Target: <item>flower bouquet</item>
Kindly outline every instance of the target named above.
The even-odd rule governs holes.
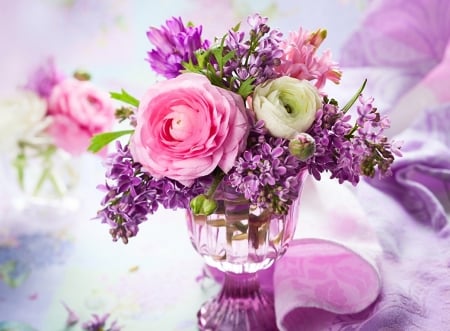
[[[298,216],[298,204],[305,178],[309,174],[319,181],[325,172],[341,183],[346,182],[356,185],[362,176],[387,175],[396,155],[400,155],[399,146],[386,138],[382,133],[389,125],[389,120],[378,112],[373,99],[362,97],[365,81],[352,98],[342,106],[324,91],[326,82],[339,83],[342,73],[328,50],[321,55],[316,53],[328,33],[322,29],[311,32],[301,28],[285,37],[280,31],[269,26],[268,19],[256,14],[247,19],[247,29],[238,24],[221,37],[211,41],[202,39],[202,26],[185,25],[181,18],[170,18],[161,28],[151,27],[146,35],[155,47],[147,55],[152,70],[166,78],[150,86],[139,100],[124,90],[110,95],[125,104],[115,112],[120,121],[129,120],[130,130],[102,133],[94,137],[89,150],[95,152],[116,139],[130,135],[128,140],[119,139],[116,143],[117,151],[107,158],[106,183],[99,187],[106,192],[97,218],[110,225],[110,232],[114,241],[121,239],[124,243],[137,234],[141,224],[160,207],[186,210],[188,231],[194,248],[204,257],[206,262],[225,273],[225,283],[219,295],[203,305],[198,314],[198,324],[201,330],[276,330],[273,298],[259,289],[256,272],[269,266],[284,254],[293,235]]]
[[[33,196],[57,198],[62,197],[77,181],[77,171],[71,164],[71,158],[85,153],[93,135],[108,130],[112,130],[115,119],[114,114],[115,108],[108,94],[89,81],[89,76],[86,72],[76,71],[73,76],[66,76],[55,67],[54,60],[50,59],[32,73],[24,86],[13,95],[6,99],[0,101],[0,109],[2,116],[0,128],[2,142],[1,147],[3,153],[9,157],[15,167],[20,188],[25,192]]]

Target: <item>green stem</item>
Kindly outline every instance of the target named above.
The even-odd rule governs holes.
[[[33,194],[35,197],[39,193],[44,183],[49,176],[51,171],[50,167],[45,167],[34,189]]]
[[[205,194],[208,199],[212,198],[212,197],[217,189],[218,185],[220,184],[226,174],[221,171],[219,173],[214,176],[213,182],[208,190],[209,191]]]
[[[247,67],[249,62],[250,57],[254,52],[259,44],[259,42],[262,37],[263,36],[256,36],[256,40],[251,40],[251,42],[248,53],[247,54],[244,62],[244,66]]]
[[[354,125],[348,134],[345,135],[345,138],[349,140],[352,138],[353,138],[353,134],[358,128],[359,127],[358,124],[354,124]]]
[[[242,233],[246,233],[248,228],[248,226],[243,224],[242,221],[239,221],[232,224],[237,230],[238,230]]]
[[[48,178],[53,187],[55,191],[58,195],[59,197],[63,197],[65,192],[65,191],[57,180],[55,176],[50,172],[48,176]]]
[[[27,141],[19,141],[19,146],[22,151],[26,148],[30,148],[38,151],[40,150],[42,146],[40,145],[31,143]]]
[[[38,195],[42,187],[46,180],[49,180],[55,190],[59,196],[63,196],[63,191],[62,191],[53,174],[51,173],[52,169],[52,158],[56,151],[56,147],[53,145],[49,145],[46,150],[43,151],[42,155],[43,159],[42,163],[46,165],[43,170],[41,175],[33,191],[33,195]]]
[[[24,178],[26,163],[26,156],[23,150],[21,150],[21,151],[17,156],[13,163],[13,164],[17,171],[17,177],[20,189],[25,190]]]

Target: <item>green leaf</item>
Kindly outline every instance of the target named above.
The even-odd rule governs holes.
[[[184,69],[183,72],[190,72],[202,74],[205,74],[206,65],[210,62],[208,60],[211,54],[209,50],[206,51],[197,51],[195,54],[196,59],[196,63],[194,63],[190,58],[188,62],[183,62],[181,63]]]
[[[133,134],[134,130],[121,130],[123,131],[108,132],[95,135],[91,140],[91,144],[88,148],[88,150],[94,153],[96,153],[111,142],[122,136],[129,134]]]
[[[223,63],[225,64],[235,56],[236,52],[234,50],[229,52],[224,56],[223,57]]]
[[[242,82],[239,88],[238,93],[240,95],[245,99],[247,98],[247,96],[251,94],[254,88],[253,83],[255,79],[254,77],[251,77]]]
[[[191,61],[187,62],[183,62],[182,65],[184,69],[184,71],[198,73],[199,71],[196,65]]]
[[[212,50],[211,51],[212,54],[217,62],[220,72],[223,68],[224,63],[223,58],[223,47],[221,44],[221,46]]]
[[[121,89],[121,92],[110,92],[111,99],[112,98],[118,100],[133,106],[136,107],[140,106],[139,105],[139,101],[136,98],[132,96],[123,89]]]
[[[224,65],[225,65],[227,60],[225,60],[224,56],[225,42],[228,34],[225,34],[222,38],[219,46],[215,48],[211,49],[211,52],[217,62],[218,66],[219,66],[219,70],[222,76]],[[234,57],[234,52],[232,52],[233,54]]]
[[[232,29],[234,32],[238,32],[240,28],[241,23],[240,21],[237,25],[232,28]]]
[[[350,109],[359,97],[363,91],[366,85],[367,81],[367,79],[365,79],[362,85],[357,92],[347,103],[343,108],[342,111],[345,113]]]
[[[202,67],[196,64],[195,64],[191,61],[187,62],[183,62],[182,65],[184,68],[185,69],[181,72],[189,72],[202,74]]]
[[[210,56],[210,52],[208,49],[207,51],[197,52],[195,53],[199,69],[201,69],[205,68],[207,61],[208,63],[208,59]]]

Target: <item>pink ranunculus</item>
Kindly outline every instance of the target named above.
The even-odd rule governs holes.
[[[185,73],[173,79],[157,83],[148,90],[141,101],[137,114],[137,126],[131,140],[130,149],[134,159],[142,164],[144,169],[156,178],[167,177],[178,181],[187,186],[191,185],[196,178],[210,174],[217,166],[226,173],[233,167],[236,158],[246,145],[246,140],[249,130],[249,125],[244,102],[240,96],[229,91],[212,85],[204,75],[191,73]]]
[[[115,118],[114,116],[115,108],[108,94],[94,86],[91,82],[78,80],[70,78],[62,81],[53,88],[48,100],[48,113],[52,119],[52,123],[48,130],[54,139],[56,145],[73,155],[79,155],[86,151],[92,136],[105,131],[110,131],[113,126]]]

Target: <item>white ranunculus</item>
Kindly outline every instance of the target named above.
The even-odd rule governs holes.
[[[47,108],[46,101],[31,91],[20,91],[5,99],[0,99],[0,150],[6,152],[13,152],[17,150],[19,141],[25,141],[34,144],[40,144],[48,141],[49,138],[45,135],[44,131],[50,123],[50,118],[46,117]]]
[[[256,87],[254,92],[252,104],[257,119],[265,121],[265,126],[273,136],[289,139],[293,138],[298,133],[305,132],[312,125],[317,111],[322,105],[321,99],[317,89],[309,82],[305,80],[299,80],[288,76],[284,76],[265,83]]]

